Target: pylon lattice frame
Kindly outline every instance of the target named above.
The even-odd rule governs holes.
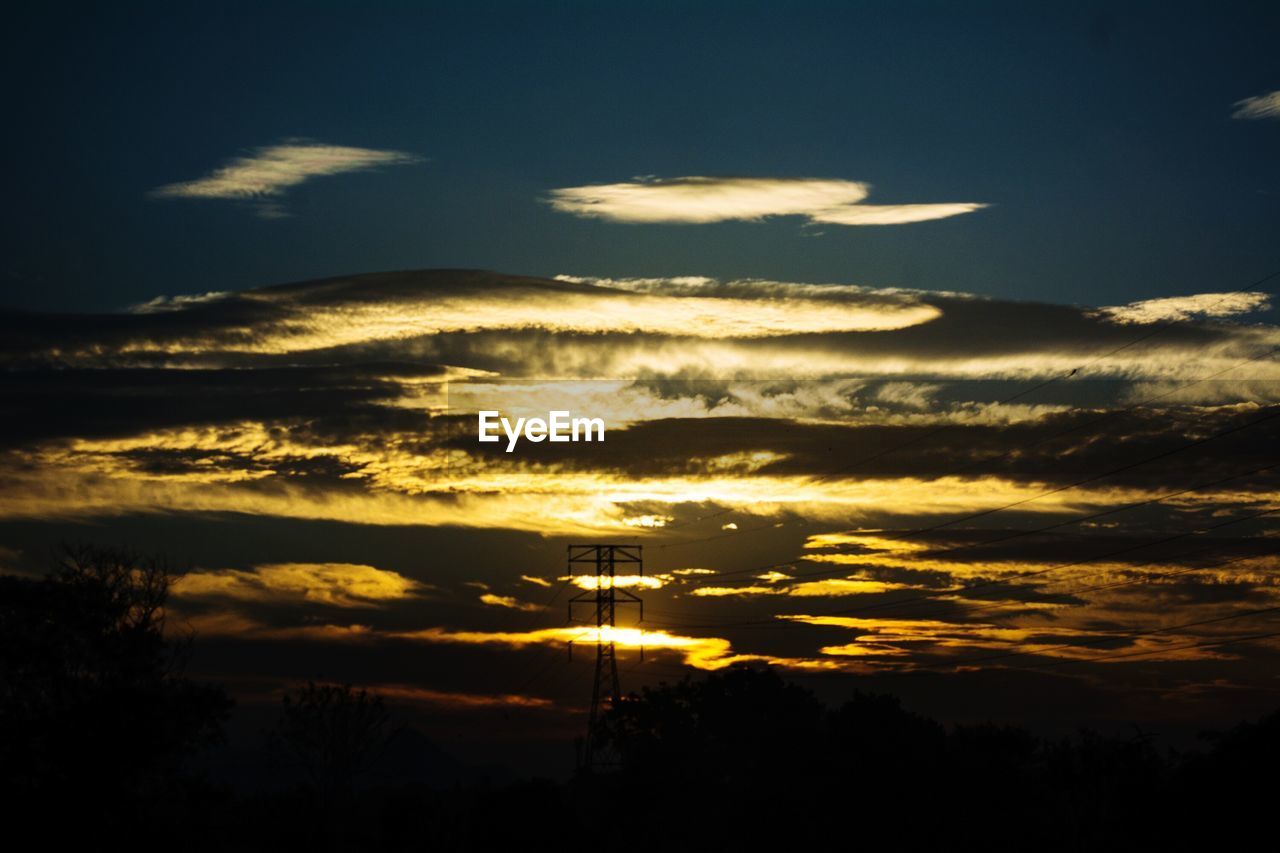
[[[596,627],[596,657],[591,706],[586,738],[581,747],[578,758],[579,770],[589,772],[617,764],[617,756],[602,743],[603,702],[614,708],[620,701],[621,693],[614,640],[610,629],[616,627],[617,607],[635,605],[639,608],[639,621],[643,622],[643,600],[629,590],[616,588],[615,583],[617,567],[634,568],[634,575],[643,576],[642,546],[636,545],[592,544],[568,546],[568,572],[571,577],[585,568],[597,578],[593,589],[586,589],[571,598],[568,603],[568,618],[571,623],[575,621],[575,605],[579,611],[584,605],[593,608],[595,614],[584,621]],[[570,640],[569,653],[571,658],[573,644]]]

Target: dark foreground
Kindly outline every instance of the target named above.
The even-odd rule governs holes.
[[[371,770],[407,741],[389,730],[387,710],[379,697],[341,685],[309,685],[289,693],[263,747],[262,764],[280,783],[256,788],[215,783],[200,769],[219,748],[230,704],[220,686],[196,684],[182,676],[183,645],[165,639],[162,608],[170,574],[164,564],[115,551],[70,551],[54,573],[42,581],[0,575],[0,794],[11,835],[28,829],[43,847],[191,850],[645,850],[775,846],[783,850],[841,848],[1036,850],[1124,850],[1268,847],[1270,775],[1280,757],[1280,713],[1206,737],[1198,751],[1161,750],[1138,731],[1131,738],[1090,734],[1049,741],[1011,726],[946,726],[904,710],[892,696],[857,693],[833,709],[771,670],[740,667],[632,695],[610,714],[601,747],[611,752],[617,767],[564,782],[534,779],[504,786],[387,782]]]

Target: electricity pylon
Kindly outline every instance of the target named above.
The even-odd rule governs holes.
[[[617,755],[602,743],[603,701],[613,708],[619,703],[621,695],[613,635],[617,606],[633,605],[639,606],[639,619],[643,623],[643,601],[628,589],[618,589],[615,584],[616,568],[622,566],[628,575],[644,576],[640,545],[593,544],[568,546],[568,573],[572,577],[576,571],[593,571],[595,578],[594,588],[585,589],[570,599],[568,605],[570,623],[575,621],[575,607],[590,606],[594,608],[594,615],[585,620],[589,625],[593,619],[596,630],[596,662],[590,714],[586,738],[579,749],[578,766],[581,771],[588,772],[617,764]],[[568,648],[572,656],[572,640]]]

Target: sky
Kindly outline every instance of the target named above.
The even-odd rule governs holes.
[[[1274,4],[864,3],[73,4],[34,4],[16,11],[1,60],[14,86],[4,146],[10,164],[3,303],[7,307],[59,311],[119,309],[157,296],[251,287],[342,274],[425,268],[480,268],[527,275],[766,277],[779,280],[915,287],[1088,304],[1217,290],[1267,273],[1278,179],[1273,122],[1232,118],[1238,101],[1275,91]],[[875,204],[968,203],[988,205],[974,214],[905,228],[836,226],[792,216],[681,227],[670,224],[622,225],[560,212],[549,201],[557,190],[646,177],[828,178],[868,184]],[[260,205],[166,198],[155,189],[198,179],[237,159],[294,140],[402,154],[402,164],[308,180],[271,199],[269,220]]]
[[[243,715],[274,706],[283,688],[312,677],[379,690],[464,760],[543,769],[567,762],[589,698],[593,628],[569,620],[568,599],[593,581],[566,576],[566,545],[607,540],[643,547],[645,576],[618,581],[646,599],[643,625],[629,615],[615,634],[626,688],[741,663],[772,664],[836,701],[855,688],[893,691],[911,708],[952,721],[1003,720],[1059,731],[1143,723],[1188,731],[1274,708],[1280,404],[1276,303],[1280,101],[1276,11],[1266,5],[720,4],[272,5],[29,7],[7,31],[4,60],[14,81],[0,327],[0,570],[36,575],[59,541],[89,541],[163,552],[188,570],[173,590],[171,624],[196,633],[192,672],[230,685]],[[562,408],[604,420],[604,443],[478,443],[478,411],[527,417]]]

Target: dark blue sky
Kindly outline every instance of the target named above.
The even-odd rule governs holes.
[[[13,308],[83,310],[121,307],[159,295],[226,290],[347,273],[426,267],[480,267],[522,274],[747,276],[967,291],[1022,299],[1107,304],[1163,295],[1236,289],[1280,266],[1280,120],[1232,120],[1233,102],[1280,89],[1280,5],[1257,4],[657,3],[550,4],[41,4],[16,15],[5,29],[7,207],[1,304]],[[964,216],[910,225],[808,228],[796,217],[705,225],[625,225],[555,213],[543,200],[553,188],[624,181],[636,175],[828,177],[870,182],[875,203],[977,201],[993,206]],[[314,179],[286,194],[290,218],[262,220],[244,203],[148,197],[156,186],[197,178],[256,148],[299,137],[333,144],[415,153],[421,164]]]

